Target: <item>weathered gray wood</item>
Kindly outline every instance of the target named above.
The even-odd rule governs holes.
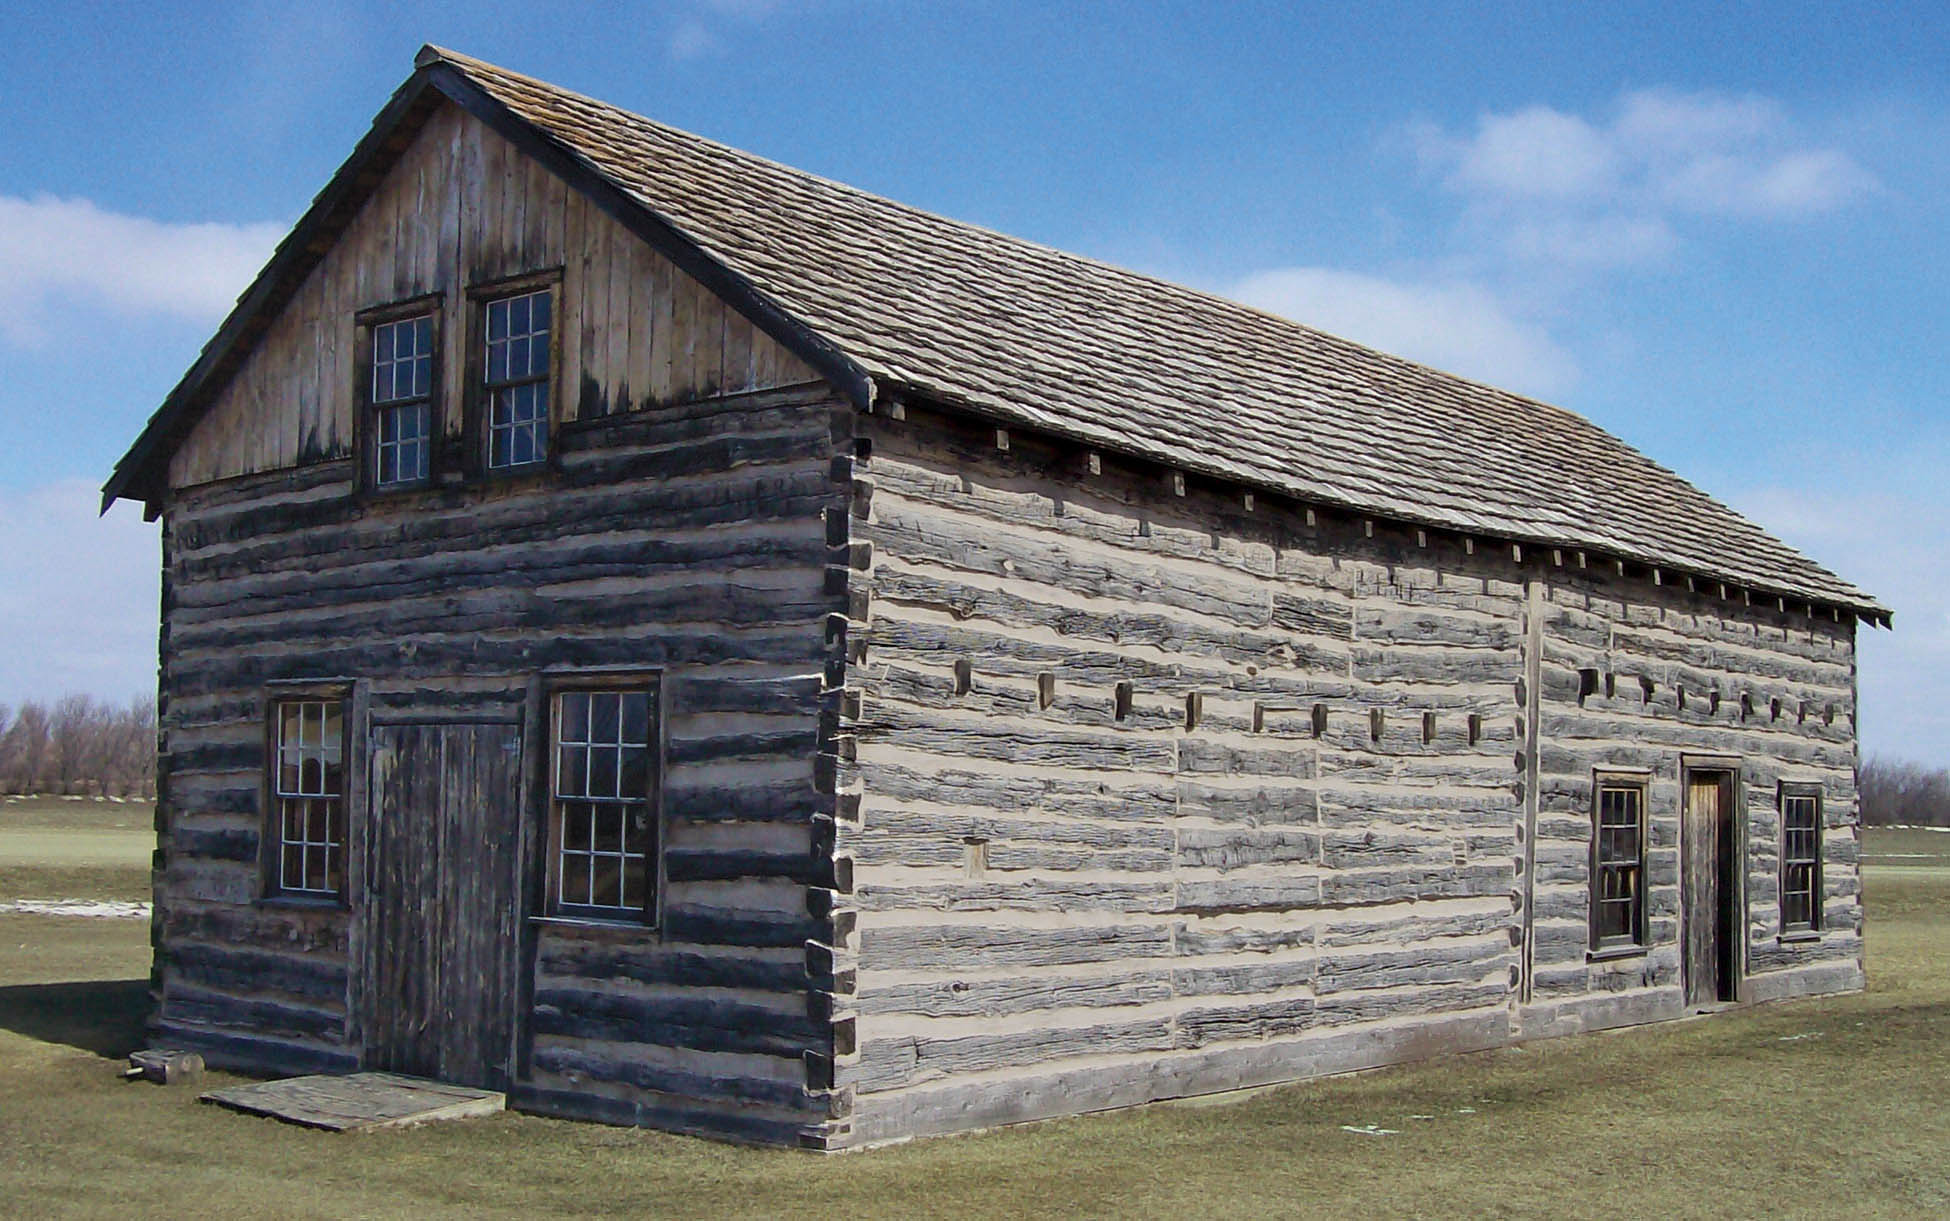
[[[484,1116],[504,1110],[504,1094],[387,1073],[363,1072],[345,1076],[305,1076],[208,1091],[199,1099],[251,1114],[266,1116],[302,1126],[332,1131],[356,1131],[412,1126],[424,1123]]]
[[[156,925],[162,1029],[228,1064],[337,1064],[391,1041],[446,1075],[511,1075],[525,1105],[567,1114],[821,1147],[1355,1067],[1435,1050],[1677,1014],[1693,907],[1681,844],[1680,755],[1730,755],[1754,794],[1786,781],[1822,784],[1831,820],[1821,939],[1778,941],[1778,818],[1760,799],[1741,812],[1744,909],[1719,941],[1745,955],[1749,999],[1859,984],[1861,907],[1853,840],[1853,625],[1821,625],[1552,556],[1261,497],[1032,435],[955,423],[901,386],[863,417],[765,334],[503,135],[446,110],[375,192],[185,446],[166,509],[163,705],[168,741]],[[424,291],[443,301],[441,431],[464,445],[469,285],[558,266],[559,383],[548,470],[510,481],[458,481],[396,499],[365,495],[354,460],[358,308]],[[553,921],[514,928],[541,893],[548,674],[595,667],[664,670],[662,921],[656,932]],[[377,790],[436,811],[412,830],[377,826],[352,846],[361,889],[342,907],[292,912],[258,902],[266,689],[303,678],[352,679],[383,743],[441,742],[437,766],[374,771]],[[1587,960],[1592,771],[1648,768],[1647,951],[1626,960]],[[529,756],[485,797],[478,744],[437,726],[464,719],[521,722]],[[503,1035],[532,1011],[530,1038],[504,1055]]]
[[[522,912],[516,900],[518,865],[514,851],[519,814],[520,734],[507,724],[385,726],[373,730],[371,913],[364,965],[369,980],[366,1061],[376,1067],[470,1085],[505,1087],[511,1076],[516,1030],[515,929]]]

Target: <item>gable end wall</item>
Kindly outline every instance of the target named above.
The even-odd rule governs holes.
[[[665,703],[662,927],[654,931],[533,923],[535,887],[503,925],[521,944],[517,1106],[765,1143],[819,1142],[838,1103],[831,1082],[830,943],[843,940],[831,903],[832,724],[845,592],[829,524],[847,512],[854,413],[842,396],[470,119],[439,110],[176,459],[163,514],[162,744],[154,921],[157,1039],[248,1071],[352,1070],[367,1061],[369,928],[366,727],[383,722],[497,720],[521,724],[532,776],[545,774],[545,676],[607,667],[658,671]],[[425,291],[444,294],[450,321],[467,284],[561,263],[561,384],[588,392],[567,401],[604,410],[558,428],[548,471],[382,496],[363,495],[349,446],[352,313]],[[350,893],[344,906],[269,901],[261,857],[272,810],[265,790],[267,713],[283,684],[343,680],[351,688]],[[528,789],[517,812],[531,839],[522,877],[537,878],[541,790]],[[445,382],[458,405],[460,352],[448,344]]]

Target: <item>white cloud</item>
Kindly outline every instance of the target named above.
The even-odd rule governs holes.
[[[1481,118],[1474,138],[1460,141],[1441,140],[1425,145],[1425,155],[1453,162],[1449,183],[1461,190],[1513,197],[1578,198],[1611,190],[1620,169],[1620,158],[1612,140],[1580,118],[1537,105],[1508,115],[1492,115]]]
[[[1532,216],[1508,220],[1501,227],[1501,250],[1522,262],[1602,270],[1641,265],[1663,259],[1678,246],[1678,237],[1663,218],[1606,214],[1588,217],[1559,215]]]
[[[1663,260],[1679,246],[1674,221],[1687,216],[1780,220],[1803,219],[1837,211],[1880,189],[1876,177],[1845,151],[1808,139],[1778,104],[1764,97],[1644,90],[1622,95],[1603,116],[1585,117],[1541,105],[1479,117],[1471,130],[1458,134],[1425,124],[1408,129],[1409,140],[1421,164],[1466,201],[1465,225],[1514,258],[1542,264],[1614,268]]]
[[[42,338],[46,305],[53,299],[75,299],[135,312],[159,313],[205,323],[220,319],[255,274],[287,227],[282,224],[169,223],[104,210],[86,199],[43,196],[28,198],[0,196],[0,338],[24,345]]]
[[[1561,394],[1577,381],[1577,365],[1542,327],[1513,315],[1494,294],[1477,284],[1459,280],[1421,282],[1391,279],[1328,268],[1302,267],[1261,271],[1231,286],[1226,295],[1328,332],[1456,373],[1542,397]]]
[[[673,31],[669,41],[669,51],[673,59],[683,61],[701,58],[717,48],[719,42],[704,22],[694,17],[681,20]]]
[[[786,0],[696,0],[691,11],[680,18],[672,29],[667,45],[671,59],[678,61],[694,60],[716,53],[724,46],[719,27],[726,24],[751,26],[759,24],[787,7]]]
[[[0,639],[9,643],[0,652],[0,702],[17,703],[28,698],[50,699],[66,693],[85,693],[119,700],[151,691],[155,683],[159,557],[158,528],[141,520],[140,507],[124,503],[98,518],[99,489],[84,480],[68,480],[24,489],[0,490],[0,553],[6,556],[6,579],[0,582]]]

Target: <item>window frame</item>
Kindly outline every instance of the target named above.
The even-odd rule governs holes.
[[[1644,953],[1649,949],[1648,855],[1649,851],[1651,777],[1649,773],[1598,769],[1592,776],[1587,892],[1588,951],[1592,957],[1621,956]],[[1637,796],[1636,856],[1630,861],[1609,862],[1604,855],[1603,835],[1604,797],[1608,791],[1628,792]],[[1630,928],[1626,934],[1602,934],[1600,914],[1606,870],[1631,869],[1636,875],[1636,888],[1632,898]]]
[[[1820,783],[1783,781],[1777,789],[1777,812],[1779,820],[1778,895],[1779,936],[1788,940],[1819,938],[1823,930],[1825,807],[1825,793]],[[1809,857],[1790,856],[1789,802],[1812,803],[1813,825],[1809,830],[1813,837],[1813,853]],[[1796,866],[1806,866],[1809,873],[1808,920],[1789,922],[1789,871]]]
[[[539,770],[543,820],[542,896],[538,914],[543,921],[606,926],[649,931],[661,930],[666,885],[665,860],[667,829],[664,813],[666,711],[662,671],[633,669],[549,676],[543,684],[543,738],[547,753]],[[564,901],[565,856],[581,854],[565,847],[565,803],[593,800],[586,794],[563,795],[561,782],[564,696],[598,694],[644,694],[647,698],[646,795],[639,800],[647,813],[651,843],[643,856],[642,879],[646,891],[641,904],[628,907]]]
[[[370,494],[385,495],[423,490],[439,481],[445,428],[444,295],[432,292],[363,309],[355,315],[354,346],[357,407],[356,422],[358,465],[357,486]],[[430,354],[429,385],[425,398],[376,402],[373,392],[375,336],[380,327],[424,316],[430,321]],[[428,414],[426,475],[415,479],[381,482],[378,477],[379,412],[415,402],[425,402]]]
[[[265,763],[262,772],[262,816],[260,820],[261,895],[264,901],[284,905],[347,908],[353,888],[354,833],[352,823],[357,788],[353,733],[354,703],[350,686],[338,685],[277,687],[267,693],[264,709]],[[282,742],[282,710],[289,704],[337,704],[339,719],[338,745],[340,780],[337,794],[286,794],[281,784]],[[286,797],[304,800],[330,799],[339,802],[339,839],[321,841],[329,854],[335,847],[340,863],[339,886],[333,890],[288,886],[283,875],[283,854],[287,844],[314,842],[286,840]]]
[[[562,405],[562,271],[557,267],[468,285],[466,292],[468,323],[463,429],[468,471],[481,478],[512,479],[558,469],[559,439],[565,422]],[[493,382],[488,378],[487,323],[489,309],[494,303],[541,292],[549,296],[548,367],[545,377]],[[491,395],[495,389],[538,382],[542,385],[542,457],[522,464],[499,466],[492,465]]]

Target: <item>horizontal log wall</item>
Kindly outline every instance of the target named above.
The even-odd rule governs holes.
[[[583,424],[564,434],[560,473],[380,500],[354,497],[349,462],[328,462],[180,491],[166,507],[163,854],[157,894],[162,1038],[206,1049],[221,1063],[278,1071],[356,1064],[360,912],[264,902],[257,843],[268,827],[263,795],[267,702],[287,680],[356,679],[373,719],[523,718],[532,676],[563,667],[661,668],[667,711],[663,930],[545,925],[535,933],[528,1080],[516,1083],[515,1100],[543,1110],[786,1142],[827,1116],[832,1029],[808,1010],[808,942],[834,942],[818,826],[834,805],[820,753],[834,610],[827,522],[847,504],[852,412],[821,386],[737,395]],[[353,774],[365,764],[355,731]]]
[[[1564,575],[1549,557],[1247,500],[1239,494],[911,411],[876,419],[854,502],[848,718],[853,763],[843,769],[838,853],[851,867],[859,933],[837,965],[851,972],[858,1053],[841,1059],[837,1079],[857,1096],[848,1142],[863,1143],[1259,1083],[1507,1041],[1521,1029],[1527,598]],[[1678,606],[1609,604],[1572,580],[1551,590],[1545,690],[1543,904],[1538,985],[1583,999],[1592,1026],[1618,1019],[1617,970],[1585,971],[1581,884],[1567,845],[1589,842],[1589,774],[1575,793],[1564,778],[1598,758],[1627,763],[1656,755],[1675,777],[1677,750],[1722,750],[1737,731],[1672,716],[1631,744],[1644,710],[1624,710],[1624,673],[1606,736],[1587,741],[1601,709],[1562,702],[1574,626],[1616,622],[1619,638],[1652,637],[1686,655],[1659,660],[1654,682],[1668,683],[1676,665],[1790,681],[1824,703],[1848,691],[1848,637],[1759,630]],[[1841,721],[1747,741],[1755,756],[1781,748],[1753,773],[1814,769],[1831,782],[1834,835],[1847,837],[1851,724]],[[1851,871],[1830,866],[1834,903],[1853,893]],[[1557,950],[1564,927],[1578,931],[1572,957]],[[1852,952],[1844,933],[1816,957]]]
[[[440,415],[450,436],[461,436],[463,374],[470,360],[467,290],[472,286],[553,268],[560,271],[553,411],[556,423],[815,379],[810,369],[550,172],[455,106],[438,106],[281,312],[170,463],[172,488],[352,455],[361,361],[355,315],[363,309],[438,294],[440,307]]]

